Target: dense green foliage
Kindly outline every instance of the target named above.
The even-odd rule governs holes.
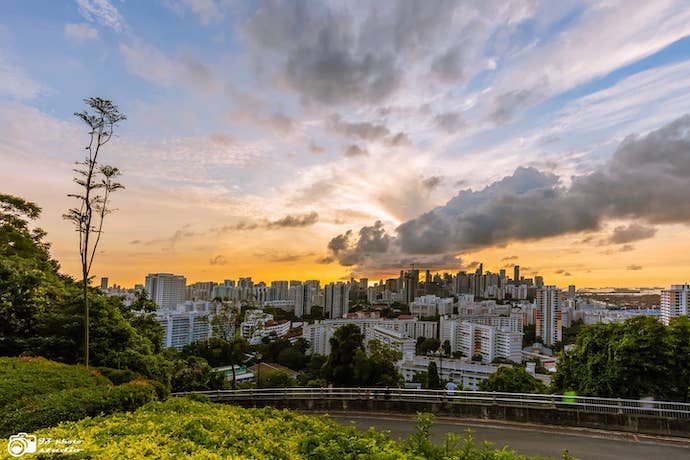
[[[667,328],[655,318],[642,316],[629,319],[622,323],[588,325],[583,328],[578,336],[573,350],[563,354],[552,385],[557,392],[575,391],[579,394],[607,397],[635,398],[652,396],[656,399],[690,401],[690,320],[686,317],[675,318]]]
[[[418,337],[417,339],[415,352],[419,355],[426,355],[438,351],[441,346],[439,339],[432,338]]]
[[[518,366],[512,367],[501,367],[487,379],[481,382],[479,390],[486,391],[504,392],[517,393],[546,393],[546,387],[542,382],[526,371],[524,367]]]
[[[21,431],[31,432],[39,428],[53,426],[65,421],[80,420],[86,417],[115,412],[133,410],[149,402],[157,399],[156,388],[147,381],[136,381],[116,386],[103,386],[88,388],[66,389],[37,396],[29,395],[13,403],[7,405],[0,410],[2,414],[0,418],[0,436],[4,437]]]
[[[79,420],[87,416],[124,410],[132,410],[148,402],[157,399],[159,390],[154,382],[134,380],[115,386],[97,370],[57,363],[40,358],[0,358],[0,436],[6,436],[21,431],[32,431],[38,428],[52,426],[67,420]],[[116,375],[123,380],[125,376],[136,377],[134,373],[121,373],[114,371],[110,375]]]
[[[145,457],[171,459],[187,458],[196,459],[250,459],[266,458],[299,459],[303,458],[329,460],[334,459],[416,459],[513,460],[526,458],[506,450],[495,451],[488,446],[477,447],[469,440],[464,441],[455,436],[440,446],[434,446],[429,439],[430,416],[420,417],[420,428],[408,442],[395,442],[386,434],[372,430],[361,432],[352,427],[343,427],[324,417],[305,416],[291,411],[271,409],[244,409],[232,406],[198,402],[185,398],[174,398],[164,402],[153,402],[132,413],[121,413],[63,424],[58,427],[36,432],[36,436],[57,439],[80,439],[84,441],[80,446],[84,451],[70,458],[132,459]],[[7,439],[0,440],[0,449],[6,450]]]
[[[46,393],[68,389],[83,388],[91,388],[99,386],[110,385],[111,381],[99,373],[81,366],[72,366],[38,358],[10,358],[0,357],[0,407],[3,407],[25,396],[39,396]]]
[[[363,343],[364,337],[359,327],[353,324],[347,324],[337,329],[330,340],[331,348],[331,353],[323,365],[321,375],[326,381],[336,386],[397,386],[401,383],[402,378],[394,364],[401,359],[401,353],[396,350],[392,350],[382,345],[376,340],[370,340],[366,351]]]

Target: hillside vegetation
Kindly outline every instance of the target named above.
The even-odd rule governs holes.
[[[195,401],[185,398],[172,398],[165,402],[152,402],[134,412],[114,414],[65,423],[55,428],[41,430],[35,433],[40,438],[84,440],[78,447],[84,450],[69,458],[93,458],[116,459],[152,458],[173,459],[185,458],[198,459],[377,459],[417,459],[514,460],[527,458],[506,450],[494,450],[487,446],[477,447],[471,441],[452,438],[443,446],[434,446],[427,438],[432,416],[421,416],[417,434],[402,442],[393,441],[387,434],[371,430],[362,433],[353,427],[343,427],[326,418],[302,415],[291,411],[268,408],[252,409]],[[6,449],[7,440],[2,440],[0,449]]]
[[[133,380],[116,386],[98,370],[58,363],[41,358],[0,358],[0,436],[5,437],[18,432],[30,432],[39,428],[53,426],[63,421],[79,420],[85,417],[127,410],[133,410],[150,401],[157,399],[157,383],[144,380]],[[118,375],[118,371],[110,371],[114,375]]]

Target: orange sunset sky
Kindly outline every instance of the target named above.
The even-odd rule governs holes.
[[[21,2],[6,4],[0,19],[0,191],[29,199],[44,208],[39,224],[47,231],[53,254],[67,274],[78,275],[77,234],[61,216],[75,202],[66,195],[75,192],[71,168],[82,157],[88,131],[71,114],[84,108],[82,98],[96,96],[112,99],[127,116],[100,159],[121,168],[126,189],[115,194],[92,275],[126,286],[142,283],[147,273],[168,272],[186,275],[188,283],[252,276],[255,281],[319,279],[323,281],[368,277],[373,282],[393,276],[414,262],[419,270],[472,272],[478,261],[490,272],[520,264],[524,276],[542,275],[548,284],[600,287],[666,286],[690,281],[690,46],[690,9],[685,1],[613,2],[597,6],[584,2],[516,2],[453,2],[443,11],[421,2],[318,2],[305,9],[290,1],[272,6],[213,1],[214,8],[196,9],[183,2],[50,2],[39,18]]]

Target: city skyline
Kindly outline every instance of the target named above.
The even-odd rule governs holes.
[[[128,287],[142,282],[147,273],[184,273],[189,283],[247,276],[260,280],[318,279],[325,282],[367,277],[373,281],[393,277],[411,265],[437,272],[473,271],[479,261],[496,271],[521,265],[526,278],[538,273],[552,285],[603,287],[665,286],[686,281],[690,267],[690,208],[682,199],[690,194],[690,114],[690,6],[684,1],[632,2],[471,2],[308,3],[171,0],[157,3],[80,0],[69,2],[4,1],[0,23],[0,192],[24,197],[44,208],[40,223],[64,272],[79,274],[77,238],[70,223],[61,218],[71,204],[73,162],[80,160],[87,134],[71,114],[83,108],[82,98],[96,96],[112,99],[128,117],[104,152],[103,160],[121,168],[126,189],[112,198],[117,212],[109,216],[92,275]]]

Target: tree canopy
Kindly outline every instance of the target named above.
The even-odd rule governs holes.
[[[655,317],[642,316],[629,319],[622,323],[588,325],[582,328],[572,351],[563,353],[553,383],[554,389],[559,392],[571,390],[580,394],[607,397],[634,398],[650,396],[660,399],[688,401],[690,396],[690,320],[686,317],[675,318],[667,328]]]

